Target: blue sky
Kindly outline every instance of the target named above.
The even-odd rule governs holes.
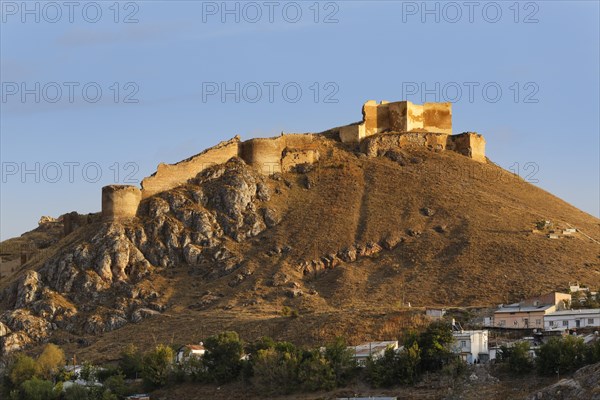
[[[401,1],[211,2],[189,1],[75,2],[71,9],[62,2],[23,2],[1,1],[0,74],[1,87],[0,114],[2,178],[0,198],[0,236],[3,240],[34,228],[41,214],[55,216],[75,210],[83,213],[100,211],[101,187],[107,184],[137,182],[154,172],[159,162],[176,162],[239,133],[242,138],[277,135],[281,132],[316,132],[358,120],[365,100],[453,101],[454,132],[475,131],[486,136],[489,158],[594,216],[600,215],[599,36],[599,5],[598,1],[486,2],[405,2]]]

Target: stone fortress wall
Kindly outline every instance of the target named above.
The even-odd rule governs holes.
[[[238,136],[223,142],[183,161],[173,164],[160,164],[154,174],[142,180],[141,190],[134,186],[113,185],[104,187],[102,191],[102,216],[105,221],[134,217],[142,199],[184,184],[208,167],[226,162],[233,157],[239,157],[265,175],[289,171],[299,164],[318,162],[319,155],[315,141],[317,134],[283,134],[273,138],[256,138],[242,142]],[[485,153],[485,138],[475,133],[464,133],[452,136],[452,118],[451,103],[426,103],[422,105],[414,104],[408,101],[378,103],[372,100],[363,105],[363,122],[341,127],[338,131],[340,142],[359,145],[362,152],[370,156],[376,156],[388,150],[396,150],[403,147],[414,146],[424,147],[436,150],[451,150],[481,162],[486,162]]]

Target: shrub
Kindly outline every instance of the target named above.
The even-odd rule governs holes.
[[[346,341],[342,338],[338,336],[333,342],[326,346],[324,356],[327,361],[330,365],[335,375],[335,381],[337,386],[343,386],[348,383],[355,373],[357,367],[353,352],[352,350],[348,348]]]
[[[304,391],[331,390],[336,386],[336,381],[335,374],[331,366],[318,350],[309,351],[304,353],[303,358],[298,367],[298,379],[301,389]]]
[[[59,347],[53,344],[47,344],[37,360],[41,375],[46,379],[52,379],[58,372],[61,367],[65,365],[65,358],[63,350]]]
[[[563,338],[551,338],[547,343],[543,344],[537,352],[536,364],[539,372],[544,375],[550,375],[558,373],[563,373],[572,371],[584,365],[586,349],[582,339],[572,336],[567,336]]]
[[[143,356],[134,344],[130,344],[125,347],[121,354],[121,357],[119,362],[119,366],[127,378],[134,379],[138,377],[142,370],[142,360]]]
[[[46,380],[42,380],[34,376],[33,378],[25,381],[21,384],[20,389],[21,399],[26,400],[52,400],[58,398],[58,394],[54,390],[54,386],[52,382]]]
[[[28,356],[23,354],[18,354],[15,359],[13,363],[9,368],[8,376],[13,387],[19,387],[22,383],[35,377],[39,375],[39,367],[35,360]]]
[[[64,400],[88,400],[89,396],[88,389],[84,386],[76,384],[70,386],[65,390],[64,395]]]
[[[210,337],[205,341],[204,345],[206,352],[203,359],[209,376],[213,381],[219,384],[223,384],[234,380],[239,376],[242,366],[241,358],[243,351],[243,344],[236,332],[229,331]]]
[[[287,394],[293,392],[298,387],[298,371],[299,361],[297,352],[295,348],[292,349],[288,346],[275,346],[279,348],[274,348],[263,350],[259,350],[254,361],[254,384],[261,392],[269,394]]]
[[[174,357],[174,351],[168,346],[162,345],[158,345],[155,349],[146,353],[143,358],[142,369],[142,377],[146,386],[151,388],[163,386],[168,382],[169,376],[172,370],[172,365]]]

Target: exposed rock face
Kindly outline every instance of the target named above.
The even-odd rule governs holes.
[[[563,379],[558,382],[539,391],[529,396],[527,400],[544,400],[549,399],[556,400],[581,399],[600,400],[600,363],[586,366],[580,369],[569,379]]]
[[[229,274],[242,266],[241,257],[226,246],[228,240],[242,241],[259,234],[270,226],[276,225],[281,219],[273,209],[265,206],[271,195],[262,175],[238,158],[233,158],[229,162],[205,169],[186,185],[145,199],[140,206],[137,218],[97,224],[98,229],[87,238],[51,258],[37,271],[29,271],[6,292],[11,310],[0,315],[0,351],[8,352],[47,338],[53,329],[61,328],[69,331],[96,334],[116,329],[130,322],[137,322],[160,313],[165,307],[165,300],[161,298],[158,291],[151,289],[155,271],[184,263],[201,270],[207,280]],[[232,285],[238,284],[254,271],[243,267]]]

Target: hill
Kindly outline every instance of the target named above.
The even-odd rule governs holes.
[[[206,168],[185,183],[142,199],[135,218],[110,221],[92,218],[63,237],[59,228],[40,228],[17,239],[44,249],[2,280],[0,344],[4,353],[51,340],[86,359],[109,360],[128,342],[137,342],[142,348],[156,341],[179,343],[198,342],[208,335],[228,329],[237,330],[245,340],[267,335],[304,344],[320,343],[341,334],[353,341],[385,338],[425,322],[417,307],[495,305],[563,287],[572,280],[600,287],[600,221],[488,161],[482,163],[455,152],[409,144],[371,154],[362,146],[336,141],[336,129],[316,135],[311,142],[311,151],[319,153],[318,162],[299,164],[288,170],[266,176],[239,156]],[[297,318],[281,314],[284,307],[297,311]],[[553,224],[538,231],[535,224],[543,220]],[[3,249],[14,248],[15,238],[1,244]],[[566,228],[577,228],[576,234],[562,234]],[[32,240],[44,234],[43,245]],[[548,238],[553,231],[558,239]]]

